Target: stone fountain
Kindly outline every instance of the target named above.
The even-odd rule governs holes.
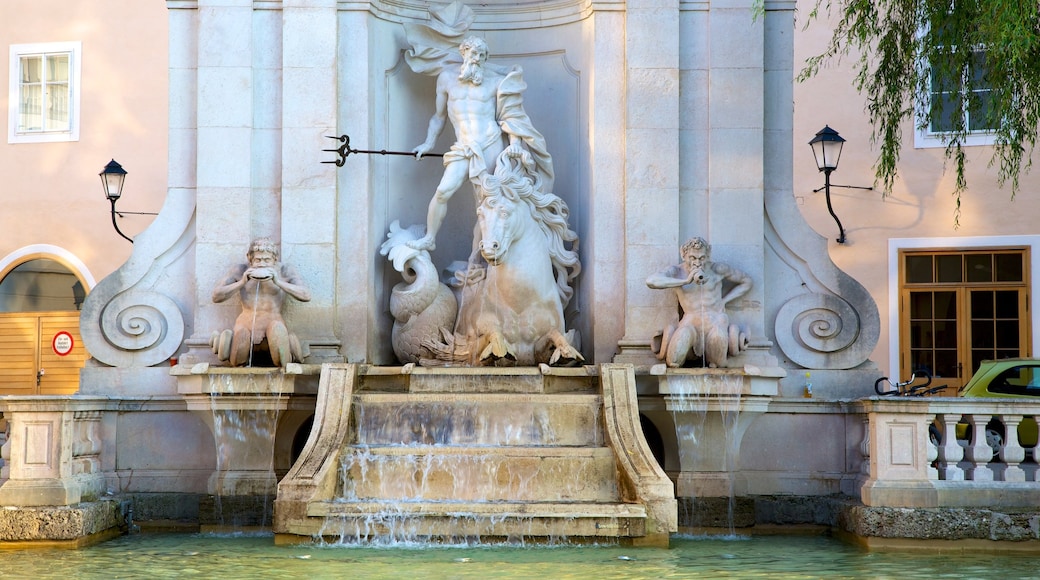
[[[330,365],[323,369],[315,427],[299,461],[279,485],[275,526],[277,533],[345,541],[376,537],[404,541],[555,541],[595,539],[667,544],[668,534],[676,529],[676,507],[672,484],[650,454],[639,426],[632,367],[624,365],[566,368],[431,369]]]
[[[238,5],[170,1],[170,193],[153,227],[136,239],[130,261],[90,291],[80,327],[92,359],[82,373],[81,395],[99,398],[88,411],[102,413],[88,493],[110,488],[116,494],[249,497],[277,493],[273,526],[281,539],[396,534],[403,537],[607,537],[659,543],[676,527],[676,498],[742,492],[733,459],[743,433],[775,396],[792,395],[789,369],[840,370],[862,367],[877,340],[877,310],[864,289],[832,267],[823,242],[809,235],[790,193],[790,83],[771,81],[792,71],[779,56],[790,54],[790,8],[771,4],[761,23],[748,6],[680,5],[671,10],[620,4],[538,3],[536,11],[504,4],[345,3],[306,0]],[[709,60],[691,39],[723,42],[744,17],[759,40]],[[241,262],[242,249],[266,237],[280,264]],[[663,470],[642,436],[648,418],[664,438]],[[676,246],[703,235],[672,267]],[[712,445],[684,440],[694,425]],[[736,99],[722,87],[745,87]]]
[[[364,365],[326,366],[320,382],[315,427],[300,459],[279,486],[275,531],[282,534],[362,539],[374,536],[405,540],[440,538],[620,538],[637,542],[665,543],[677,525],[672,484],[650,453],[640,430],[633,367],[607,365],[587,368],[564,314],[581,268],[567,204],[553,192],[555,170],[544,139],[523,109],[523,71],[488,63],[488,46],[480,36],[466,35],[474,14],[460,3],[432,11],[433,25],[406,25],[411,69],[437,77],[437,108],[431,120],[426,141],[414,149],[418,157],[430,151],[449,118],[458,141],[444,157],[444,173],[429,206],[426,227],[403,228],[395,221],[380,251],[406,279],[390,292],[393,350],[406,367],[381,368]],[[451,287],[440,280],[430,254],[447,213],[448,199],[467,182],[477,199],[472,253],[451,272]]]

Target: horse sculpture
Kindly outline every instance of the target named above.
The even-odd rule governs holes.
[[[524,365],[585,360],[573,345],[573,331],[566,332],[563,310],[572,293],[570,282],[580,270],[576,250],[566,248],[567,242],[576,243],[577,235],[567,228],[567,205],[554,194],[540,192],[536,182],[526,175],[515,165],[518,161],[503,156],[494,175],[484,174],[478,189],[480,202],[476,213],[481,238],[478,247],[481,256],[487,263],[484,277],[463,290],[456,335],[465,335],[472,364],[482,364],[505,359]]]
[[[458,317],[455,321],[455,302],[447,285],[438,280],[428,252],[411,249],[407,242],[419,238],[422,226],[404,229],[395,221],[380,252],[389,257],[406,282],[393,287],[390,308],[395,319],[392,338],[395,353],[401,362],[431,366],[462,363],[475,366],[498,365],[573,364],[584,360],[575,344],[574,331],[566,332],[563,312],[573,293],[571,283],[581,270],[577,252],[577,235],[567,226],[568,207],[556,194],[542,192],[537,178],[525,172],[524,161],[502,155],[493,176],[484,171],[474,184],[478,197],[477,219],[480,238],[466,268],[456,269],[453,285],[458,306]]]

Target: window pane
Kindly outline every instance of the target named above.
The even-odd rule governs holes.
[[[995,280],[1002,282],[1019,282],[1023,281],[1023,254],[1019,253],[998,253],[994,255],[995,273]]]
[[[42,130],[42,87],[39,85],[23,85],[21,91],[21,102],[19,108],[18,132],[37,131]]]
[[[971,374],[973,375],[978,369],[983,361],[993,359],[994,357],[991,350],[987,350],[983,351],[979,350],[972,350],[972,356],[971,354],[972,363]]]
[[[956,125],[955,118],[961,115],[960,82],[956,82],[949,78],[940,76],[935,68],[929,70],[930,95],[929,130],[934,133],[953,131]]]
[[[1021,377],[1025,385],[1035,387],[1040,387],[1040,368],[1033,366],[1028,366],[1026,367],[1022,367],[1022,373]]]
[[[955,349],[957,346],[957,325],[956,321],[936,321],[934,325],[935,334],[934,341],[936,348],[946,348]]]
[[[968,118],[968,130],[982,132],[996,130],[996,120],[992,118],[992,104],[993,98],[991,90],[974,91],[972,104],[969,109]]]
[[[924,321],[922,322],[911,322],[910,327],[910,339],[912,348],[931,348],[934,346],[932,324],[930,321]]]
[[[990,291],[972,291],[970,295],[971,317],[974,320],[987,319],[992,319],[995,313],[994,304],[994,293]]]
[[[1000,349],[1012,349],[1016,352],[1013,356],[1019,356],[1018,351],[1020,345],[1019,338],[1019,322],[1016,320],[998,320],[995,324],[995,331],[996,335],[995,346]]]
[[[1018,291],[1012,290],[1000,291],[995,292],[995,317],[1001,319],[1018,319],[1019,315],[1019,296]]]
[[[971,342],[973,348],[982,349],[991,349],[995,347],[995,339],[993,321],[973,321],[971,324]]]
[[[956,320],[957,314],[956,293],[950,291],[934,292],[934,300],[935,304],[934,313],[934,317],[937,319]]]
[[[955,350],[943,350],[935,352],[935,366],[933,372],[933,377],[957,377],[958,356]]]
[[[962,282],[962,259],[960,255],[941,255],[936,256],[937,272],[937,282],[942,283],[955,283]]]
[[[906,283],[931,283],[933,279],[932,256],[908,255],[905,257],[906,279]]]
[[[40,83],[42,79],[42,57],[38,56],[33,56],[29,57],[21,57],[21,83]]]
[[[67,83],[69,79],[69,54],[60,54],[58,55],[49,55],[47,58],[47,78],[48,82],[58,82]]]
[[[52,131],[63,131],[69,129],[69,104],[68,83],[53,84],[48,86],[46,129]]]
[[[955,116],[959,114],[960,108],[960,98],[958,94],[944,93],[933,93],[931,105],[929,131],[935,133],[949,132],[955,130]]]
[[[982,50],[978,50],[973,53],[973,57],[969,65],[972,70],[969,71],[973,86],[975,90],[986,89],[992,86],[988,78],[989,74],[989,67],[986,61],[986,51]]]
[[[912,371],[916,371],[920,369],[928,370],[933,376],[935,375],[934,368],[934,360],[933,351],[929,350],[918,350],[912,352],[911,361],[911,367]]]
[[[912,292],[910,295],[910,316],[911,320],[931,319],[932,315],[932,292]]]
[[[992,281],[992,254],[969,254],[965,256],[966,276],[968,282],[988,282]]]

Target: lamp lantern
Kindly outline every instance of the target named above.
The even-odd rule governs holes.
[[[845,141],[837,132],[828,126],[824,126],[809,143],[813,151],[816,163],[819,171],[829,172],[837,169],[843,145]]]
[[[812,149],[818,169],[825,174],[825,183],[824,187],[828,211],[838,225],[840,234],[836,241],[840,244],[844,244],[846,240],[845,231],[833,208],[830,195],[830,174],[837,169],[843,145],[845,141],[836,131],[825,125],[809,143]]]
[[[118,162],[112,159],[99,174],[101,178],[106,198],[111,202],[111,214],[113,226],[118,234],[129,242],[133,243],[132,239],[124,234],[119,228],[116,219],[117,213],[115,205],[117,201],[121,196],[124,183],[127,173]]]
[[[118,200],[121,195],[123,186],[127,173],[118,162],[112,159],[105,167],[99,175],[101,177],[106,197],[111,201]]]

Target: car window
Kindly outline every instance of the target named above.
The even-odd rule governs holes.
[[[1018,365],[1001,372],[990,383],[987,389],[991,392],[1023,396],[1040,396],[1040,366]]]

